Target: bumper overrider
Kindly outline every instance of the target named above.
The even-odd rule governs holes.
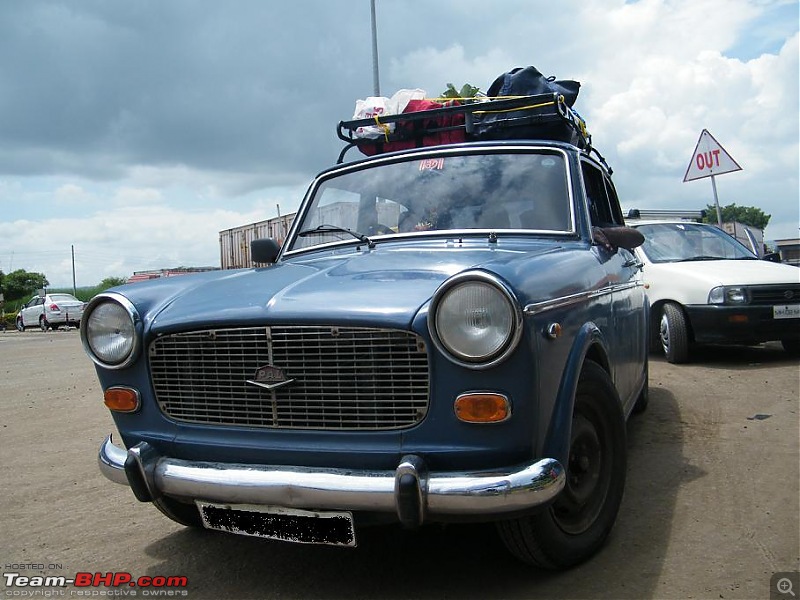
[[[258,504],[300,509],[337,510],[395,513],[402,524],[409,527],[421,525],[428,516],[502,516],[520,512],[551,502],[565,486],[564,468],[557,460],[548,458],[506,469],[468,472],[428,472],[422,459],[414,455],[404,456],[394,471],[346,470],[292,466],[254,465],[181,460],[160,455],[150,444],[142,442],[126,450],[113,445],[110,435],[101,446],[98,459],[101,472],[111,481],[130,486],[139,501],[151,501],[163,495],[187,499],[234,504]]]

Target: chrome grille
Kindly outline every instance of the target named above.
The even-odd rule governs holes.
[[[425,344],[415,335],[405,331],[362,328],[308,327],[261,327],[255,328],[210,330],[167,335],[157,339],[149,346],[149,361],[154,389],[159,406],[166,415],[180,421],[220,425],[273,428],[359,430],[379,430],[409,427],[421,421],[427,412],[429,371]],[[256,370],[268,365],[281,369],[290,383],[271,391],[246,382],[255,378]]]
[[[763,285],[759,286],[749,286],[751,304],[776,305],[795,303],[800,302],[800,284],[788,284]]]

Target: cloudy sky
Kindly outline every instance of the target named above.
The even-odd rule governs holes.
[[[0,271],[23,269],[44,273],[53,286],[71,286],[73,247],[77,286],[94,285],[107,276],[128,277],[133,271],[166,267],[218,265],[220,230],[294,211],[312,175],[334,162],[341,147],[335,133],[336,122],[352,116],[356,100],[373,94],[369,0],[297,0],[293,2],[190,0],[111,2],[100,0],[6,0],[0,4]],[[380,88],[385,96],[401,88],[422,88],[435,97],[452,81],[458,88],[466,81],[485,90],[502,71],[533,64],[545,74],[582,82],[576,108],[586,118],[596,146],[611,164],[624,208],[700,209],[714,201],[710,179],[681,183],[701,130],[707,128],[744,170],[716,177],[720,204],[756,205],[772,216],[766,239],[797,237],[800,208],[798,197],[798,0],[495,0],[377,0]]]

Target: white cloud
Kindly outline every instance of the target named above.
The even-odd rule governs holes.
[[[340,147],[332,132],[337,118],[349,118],[356,99],[372,92],[368,10],[352,11],[349,3],[329,1],[267,8],[259,2],[237,4],[235,11],[209,3],[189,12],[179,5],[152,3],[152,11],[131,11],[120,5],[71,8],[69,20],[47,3],[0,11],[0,86],[10,91],[0,99],[5,119],[0,126],[0,201],[5,209],[0,226],[0,269],[12,267],[45,272],[52,282],[71,284],[70,246],[75,245],[77,283],[87,285],[142,269],[218,264],[218,231],[267,218],[295,210],[313,170],[332,164]],[[598,149],[609,159],[623,204],[645,208],[701,208],[713,201],[709,181],[681,183],[700,130],[708,128],[745,170],[718,178],[720,202],[759,206],[773,216],[767,239],[798,236],[798,33],[796,0],[573,0],[557,3],[505,0],[499,10],[480,0],[443,0],[438,3],[378,3],[382,90],[387,96],[400,87],[422,87],[434,96],[449,82],[487,88],[497,75],[514,67],[534,64],[545,74],[583,82],[577,108],[587,120]],[[18,33],[39,26],[35,41]]]
[[[153,205],[163,201],[163,195],[159,190],[152,188],[143,188],[121,187],[116,192],[111,200],[114,205],[124,207]]]

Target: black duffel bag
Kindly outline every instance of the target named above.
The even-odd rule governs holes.
[[[582,121],[575,111],[568,111],[567,117],[550,102],[543,106],[522,107],[518,110],[476,113],[474,117],[473,137],[479,139],[552,139],[569,142],[581,147],[588,145],[588,135],[582,127]],[[580,83],[572,80],[557,80],[553,77],[545,77],[536,67],[531,66],[523,68],[519,67],[501,75],[492,83],[486,94],[491,98],[547,95],[551,97],[555,94],[562,96],[567,107],[573,107],[579,93]]]

